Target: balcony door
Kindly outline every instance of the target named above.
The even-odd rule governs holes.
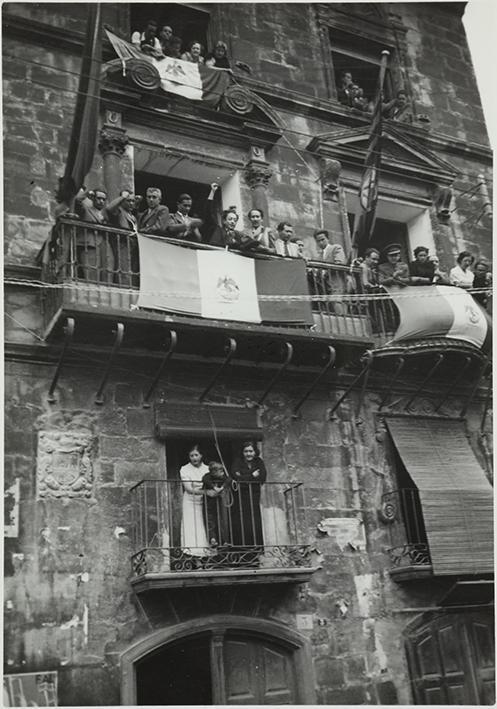
[[[195,635],[155,650],[136,663],[136,693],[138,705],[233,705],[299,704],[295,686],[296,671],[292,649],[270,639],[240,632],[239,633],[219,633]]]
[[[482,613],[455,614],[451,613],[423,625],[408,635],[407,648],[416,704],[443,704],[492,705],[495,701],[494,631],[492,618]]]

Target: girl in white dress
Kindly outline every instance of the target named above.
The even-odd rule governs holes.
[[[209,555],[213,552],[209,547],[203,514],[204,494],[202,479],[205,474],[209,472],[208,466],[204,462],[198,444],[194,444],[189,451],[189,463],[181,467],[180,476],[183,486],[181,540],[181,545],[184,551],[192,556],[201,557]]]

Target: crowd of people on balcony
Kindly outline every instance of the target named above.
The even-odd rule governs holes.
[[[339,103],[367,114],[372,114],[374,110],[374,97],[366,97],[363,88],[354,81],[351,71],[346,70],[340,73],[340,83],[337,89],[337,96]],[[386,118],[400,122],[412,122],[412,116],[410,108],[408,104],[408,97],[405,89],[399,89],[394,98],[382,102],[382,115]]]
[[[207,466],[199,443],[191,445],[188,455],[189,460],[180,470],[180,478],[183,486],[181,532],[181,545],[183,552],[197,569],[209,564],[224,552],[238,555],[238,565],[256,566],[264,545],[261,511],[261,486],[266,482],[267,472],[254,441],[247,441],[242,444],[240,454],[229,473],[220,461],[211,461]]]
[[[265,214],[261,208],[251,208],[246,216],[250,226],[242,230],[237,228],[239,217],[236,207],[231,206],[218,215],[214,207],[214,197],[219,185],[213,182],[208,199],[212,228],[206,239],[203,234],[204,221],[192,214],[193,200],[189,194],[183,193],[177,199],[176,211],[172,213],[162,202],[162,191],[156,187],[148,187],[145,196],[146,207],[140,211],[139,206],[143,198],[124,189],[116,199],[108,202],[105,189],[80,190],[75,200],[75,211],[80,220],[92,224],[107,225],[133,232],[194,243],[205,243],[250,255],[263,254],[343,266],[348,263],[342,244],[333,243],[328,230],[320,228],[313,233],[318,256],[311,259],[306,255],[304,241],[295,234],[293,225],[288,221],[281,221],[274,230],[265,223]],[[355,259],[352,265],[359,269],[359,285],[354,278],[341,279],[350,294],[358,290],[373,293],[391,286],[407,286],[450,285],[468,289],[482,289],[491,287],[492,278],[488,263],[482,259],[478,261],[467,251],[460,252],[454,267],[448,272],[441,269],[438,257],[430,254],[427,246],[417,246],[414,250],[414,260],[408,264],[401,260],[401,244],[391,243],[382,252],[373,247],[367,249],[363,257]],[[76,245],[78,264],[86,279],[93,280],[88,274],[97,271],[104,275],[97,280],[111,283],[116,261],[123,273],[138,273],[138,257],[136,247],[119,241],[115,245],[97,231],[78,232]],[[488,293],[475,294],[476,299],[485,307],[488,302]],[[131,275],[120,279],[120,285],[136,285]],[[330,292],[340,292],[338,281],[329,285]]]
[[[131,43],[145,54],[159,60],[170,57],[196,64],[204,64],[209,67],[231,71],[232,67],[228,52],[228,45],[223,40],[218,40],[210,51],[206,52],[204,47],[200,41],[196,39],[186,42],[179,36],[174,34],[173,28],[169,25],[162,26],[160,30],[156,20],[149,20],[142,31],[133,31],[131,35]],[[235,66],[251,74],[251,69],[245,62],[237,61]]]

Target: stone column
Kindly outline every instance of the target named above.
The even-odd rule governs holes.
[[[122,182],[121,159],[124,154],[129,141],[126,131],[121,127],[120,115],[112,112],[107,112],[106,121],[100,132],[98,147],[103,159],[103,170],[104,182],[108,195],[109,200],[115,199],[120,193]]]
[[[269,222],[269,208],[267,194],[269,181],[272,175],[272,171],[268,163],[266,162],[263,148],[251,147],[251,157],[245,168],[245,179],[251,190],[252,194],[252,207],[263,210],[264,216],[264,220],[267,225]]]

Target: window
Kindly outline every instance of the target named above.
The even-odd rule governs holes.
[[[142,31],[147,20],[156,20],[158,27],[158,32],[165,25],[171,26],[174,35],[182,38],[182,51],[186,51],[188,44],[194,40],[199,41],[206,51],[208,38],[209,11],[205,6],[199,5],[172,3],[131,3],[130,8],[130,34],[134,31]]]
[[[350,72],[354,83],[363,89],[365,98],[370,101],[374,100],[376,92],[382,51],[386,49],[390,51],[389,65],[394,61],[393,50],[389,47],[370,40],[332,28],[330,32],[331,53],[335,83],[337,89],[341,88],[341,72]],[[384,85],[384,92],[385,100],[391,99],[394,94],[390,69],[387,68]]]

